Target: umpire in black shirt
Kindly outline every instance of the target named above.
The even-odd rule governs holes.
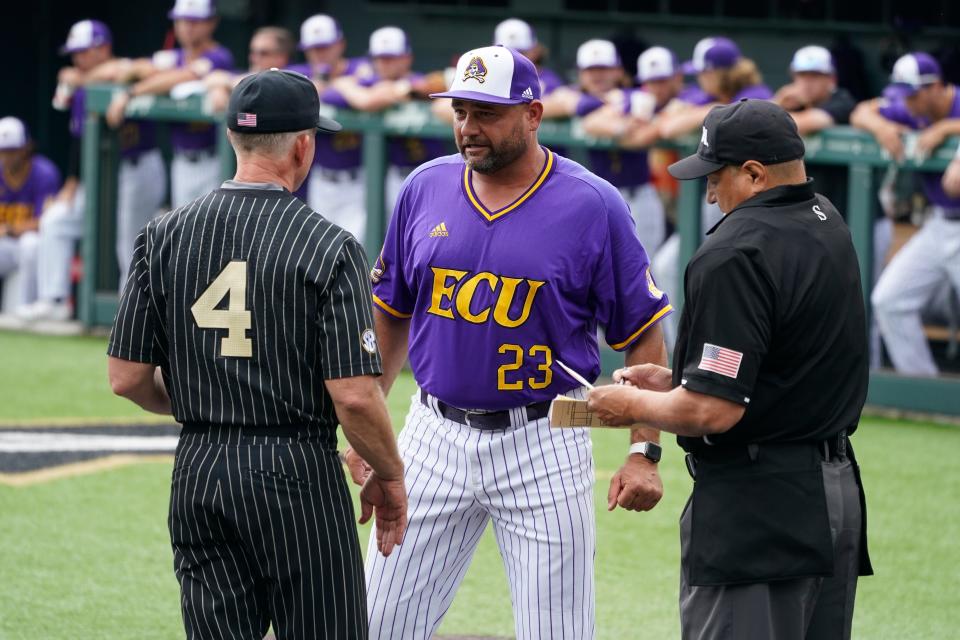
[[[237,156],[237,176],[206,196],[150,222],[140,234],[108,348],[112,390],[151,411],[172,414],[183,426],[172,477],[169,525],[187,638],[262,639],[271,623],[278,639],[367,638],[367,621],[364,579],[351,499],[336,449],[338,421],[351,445],[375,470],[361,491],[362,523],[376,511],[379,550],[386,555],[401,541],[407,519],[402,465],[377,377],[381,372],[366,259],[359,242],[290,194],[304,181],[313,159],[316,131],[338,131],[338,123],[320,117],[318,95],[311,81],[301,74],[272,70],[246,77],[233,91],[227,113],[228,134]]]
[[[685,299],[672,371],[649,364],[622,370],[615,377],[631,384],[598,388],[589,395],[590,406],[612,425],[645,421],[677,435],[696,483],[681,520],[681,620],[684,639],[770,640],[849,638],[857,577],[871,572],[865,541],[865,510],[858,470],[848,438],[857,427],[868,387],[867,334],[859,270],[848,229],[831,202],[815,193],[802,162],[804,147],[791,116],[771,102],[748,100],[713,109],[706,118],[698,151],[668,168],[679,179],[707,178],[708,199],[726,214],[691,260],[685,275]]]

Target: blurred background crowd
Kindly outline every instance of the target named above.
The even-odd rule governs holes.
[[[605,2],[563,2],[564,11],[598,18],[578,21],[576,29],[562,29],[557,22],[496,16],[500,0],[461,1],[431,27],[432,3],[377,2],[327,3],[330,14],[296,2],[275,13],[257,3],[177,0],[165,15],[113,16],[109,10],[79,17],[77,6],[66,12],[78,18],[35,51],[56,50],[59,59],[40,59],[40,76],[49,67],[56,81],[32,80],[38,97],[21,94],[3,99],[0,125],[0,275],[4,315],[23,323],[71,318],[77,246],[84,234],[84,189],[80,180],[85,88],[96,83],[117,85],[105,121],[118,131],[121,151],[116,202],[116,260],[123,283],[138,231],[156,213],[185,204],[216,187],[221,179],[216,127],[208,123],[160,124],[127,116],[130,102],[144,95],[203,96],[205,111],[223,113],[232,88],[247,74],[272,68],[295,70],[313,79],[323,103],[335,108],[379,112],[447,88],[456,58],[471,47],[498,43],[518,50],[538,65],[546,118],[575,119],[588,136],[615,141],[615,148],[589,150],[587,168],[617,187],[629,204],[659,286],[671,294],[681,285],[680,240],[674,230],[677,187],[663,169],[676,155],[665,143],[698,134],[704,117],[713,106],[746,98],[773,100],[791,112],[802,135],[849,124],[872,134],[891,160],[875,195],[873,362],[910,375],[932,376],[957,365],[955,349],[960,287],[960,154],[944,173],[903,171],[900,160],[922,158],[960,132],[960,49],[955,38],[960,12],[949,3],[917,3],[910,21],[897,14],[898,3],[884,3],[879,12],[897,27],[817,33],[754,28],[743,37],[693,16],[694,28],[683,28],[643,2],[607,7],[618,20],[599,20]],[[367,221],[361,134],[348,131],[318,138],[313,170],[298,194],[305,202],[364,241]],[[405,177],[420,163],[454,151],[450,143],[424,137],[390,138],[385,193],[388,213]],[[817,188],[843,211],[848,199],[847,172],[842,167],[808,166]],[[776,9],[777,16],[817,24],[821,4],[834,24],[845,8],[832,2],[803,2]],[[435,119],[452,123],[450,103],[437,99],[429,105]],[[719,208],[702,203],[703,233],[720,219]],[[394,10],[369,19],[364,14],[373,4]],[[746,10],[746,24],[769,18]],[[942,28],[924,31],[924,21],[938,21]],[[727,2],[720,11],[732,12],[743,3]],[[475,3],[483,20],[470,20]],[[11,50],[6,59],[23,64]],[[940,8],[927,16],[926,4]],[[676,328],[667,324],[669,342]]]

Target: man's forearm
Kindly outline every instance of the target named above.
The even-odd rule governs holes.
[[[349,444],[380,477],[386,479],[397,479],[403,476],[403,468],[384,399],[382,394],[374,400],[337,407],[338,418]]]
[[[661,325],[657,323],[651,327],[631,346],[626,355],[625,362],[627,367],[640,364],[651,363],[663,366],[667,366],[667,355]],[[659,443],[660,439],[660,431],[652,426],[637,427],[631,430],[631,443],[650,441]],[[642,419],[641,422],[649,422]]]
[[[173,70],[160,72],[145,79],[132,86],[129,90],[130,96],[147,95],[165,95],[175,86],[179,84],[198,79],[197,75],[189,69],[177,69]]]
[[[152,376],[129,390],[125,397],[147,411],[159,414],[168,415],[172,413],[171,402],[162,377],[161,371],[158,366]]]
[[[698,437],[723,433],[736,424],[743,415],[743,408],[728,401],[710,396],[689,391],[682,387],[678,387],[668,392],[659,392],[647,390],[634,390],[627,414],[635,420],[649,423],[661,430],[681,436]]]
[[[388,394],[406,359],[408,346],[410,319],[396,318],[379,309],[374,309],[374,316],[375,328],[382,360],[383,372],[379,379],[379,383],[384,395]]]

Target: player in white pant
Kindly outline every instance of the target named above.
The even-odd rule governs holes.
[[[399,444],[409,495],[408,527],[404,541],[386,561],[368,555],[368,607],[371,639],[426,640],[433,637],[466,571],[483,530],[492,523],[509,581],[517,639],[594,637],[594,523],[591,443],[586,429],[553,430],[545,417],[556,395],[582,393],[581,384],[556,364],[561,361],[590,379],[600,375],[597,326],[614,349],[625,351],[627,362],[666,361],[658,321],[672,310],[667,299],[652,283],[648,261],[623,198],[612,185],[538,144],[536,133],[544,111],[534,64],[512,49],[485,46],[461,56],[452,89],[438,96],[453,99],[455,140],[462,154],[440,158],[414,169],[402,187],[381,253],[373,269],[376,330],[384,363],[383,388],[388,391],[408,354],[418,386]],[[663,492],[653,459],[634,452],[610,483],[609,505],[648,511]],[[364,462],[350,449],[344,455],[355,481],[365,478]],[[630,438],[651,446],[658,433],[637,427]],[[531,251],[533,238],[546,252]]]
[[[161,153],[157,148],[145,152],[136,159],[125,159],[121,161],[118,178],[116,249],[118,265],[120,272],[119,283],[122,290],[133,255],[135,239],[142,229],[160,210],[166,195],[166,170]]]
[[[324,217],[352,234],[361,244],[365,242],[366,226],[366,211],[364,174],[362,169],[333,170],[314,165],[309,176],[308,203],[311,207],[323,212]]]
[[[584,429],[551,429],[546,418],[531,422],[520,421],[503,431],[482,431],[445,418],[435,408],[422,404],[417,391],[398,442],[404,462],[410,512],[427,512],[427,517],[410,520],[402,548],[386,558],[376,552],[376,539],[371,535],[366,572],[372,618],[370,633],[372,638],[431,638],[452,601],[483,533],[491,522],[508,578],[518,638],[592,638],[594,623],[594,568],[595,536],[593,492],[594,478],[590,434]],[[568,395],[585,398],[579,390]]]

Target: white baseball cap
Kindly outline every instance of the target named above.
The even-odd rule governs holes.
[[[11,150],[20,149],[27,145],[29,138],[26,127],[22,121],[17,118],[8,116],[0,119],[0,150]]]
[[[402,56],[410,54],[411,50],[406,33],[400,28],[393,26],[388,26],[377,29],[370,35],[368,55],[371,57],[391,57]]]
[[[577,65],[578,69],[586,69],[596,67],[617,67],[621,66],[621,62],[615,46],[612,42],[606,40],[596,39],[592,39],[581,44],[577,51]]]
[[[451,86],[446,92],[430,94],[430,98],[448,98],[497,104],[511,105],[527,103],[541,98],[541,90],[538,73],[534,64],[518,50],[496,45],[475,49],[467,52],[460,57]]]
[[[680,71],[677,58],[673,52],[664,47],[656,46],[647,49],[639,56],[637,65],[638,71],[637,78],[641,83],[661,79],[670,78]]]
[[[796,51],[790,64],[790,71],[794,73],[810,72],[831,75],[835,73],[831,52],[825,48],[817,45],[811,45],[803,47]]]
[[[534,48],[538,42],[533,29],[528,23],[520,19],[514,18],[510,18],[501,22],[496,26],[494,34],[494,45],[501,45],[515,49],[524,52]]]
[[[168,18],[172,20],[184,19],[187,20],[202,20],[211,18],[217,15],[216,8],[214,0],[176,0],[174,7],[168,14]]]
[[[83,20],[74,24],[69,31],[66,42],[60,49],[60,55],[66,55],[86,50],[112,42],[112,35],[106,24],[97,20]]]
[[[343,36],[341,28],[335,19],[328,15],[322,14],[317,14],[304,21],[301,27],[299,49],[304,50],[319,47],[324,47],[338,42]]]

